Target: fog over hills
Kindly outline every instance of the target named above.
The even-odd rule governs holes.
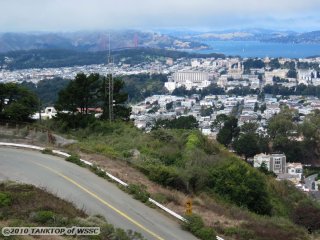
[[[105,31],[85,32],[51,33],[0,33],[0,52],[4,52],[21,50],[40,49],[64,49],[86,51],[103,51],[109,49],[109,34],[110,36],[110,45],[111,49],[139,47],[148,47],[172,49],[187,49],[202,48],[206,47],[205,44],[202,44],[188,40],[181,40],[176,37],[172,37],[168,35],[155,33],[130,30],[125,30],[121,31],[113,31],[109,32]]]

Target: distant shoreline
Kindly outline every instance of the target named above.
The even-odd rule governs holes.
[[[270,42],[255,41],[231,40],[226,41],[224,40],[208,40],[206,41],[202,41],[200,42],[210,46],[210,49],[189,51],[187,52],[194,52],[204,54],[213,53],[219,53],[227,55],[255,58],[256,57],[262,58],[267,57],[274,57],[297,58],[307,58],[311,56],[320,56],[320,44],[312,43],[292,43]]]

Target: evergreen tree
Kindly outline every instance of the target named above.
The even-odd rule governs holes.
[[[0,119],[6,120],[17,121],[29,121],[32,114],[34,114],[37,110],[39,102],[35,94],[30,91],[26,88],[14,83],[0,83]]]

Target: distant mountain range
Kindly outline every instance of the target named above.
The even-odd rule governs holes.
[[[109,48],[109,34],[110,36],[110,44],[111,50],[143,48],[152,48],[172,50],[191,50],[208,49],[209,47],[205,42],[211,40],[230,41],[228,40],[245,41],[278,42],[283,43],[307,43],[320,44],[320,31],[316,31],[303,33],[299,33],[291,31],[278,31],[262,29],[245,29],[243,30],[209,31],[179,30],[156,30],[156,32],[151,31],[145,32],[141,31],[129,30],[113,31],[109,32],[105,31],[85,32],[37,33],[0,33],[0,53],[4,53],[25,50],[45,50],[60,49],[73,51],[92,52],[107,51]]]
[[[231,40],[254,41],[270,42],[291,43],[320,43],[320,31],[307,32],[303,33],[299,33],[291,31],[279,31],[260,29],[248,29],[244,30],[235,30],[219,31],[197,32],[192,31],[188,32],[187,30],[183,31],[170,31],[172,32],[163,31],[172,36],[177,37],[184,40],[195,41],[218,40]]]
[[[202,44],[191,40],[182,40],[176,37],[157,33],[128,30],[126,31],[119,31],[105,32],[101,31],[97,32],[84,32],[62,33],[0,33],[0,52],[4,52],[24,50],[51,49],[61,49],[87,51],[106,51],[109,47],[109,33],[110,35],[110,45],[111,49],[118,49],[140,47],[162,48],[175,50],[184,49],[196,49],[207,48],[206,44]]]

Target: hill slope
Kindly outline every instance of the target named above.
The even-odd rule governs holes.
[[[219,235],[228,236],[233,239],[309,239],[305,227],[309,227],[310,219],[314,222],[320,220],[320,208],[319,203],[315,202],[297,189],[291,184],[286,182],[278,182],[274,178],[259,171],[227,151],[217,143],[204,137],[197,130],[159,129],[146,134],[127,123],[116,123],[112,124],[96,122],[85,129],[69,132],[72,136],[77,138],[80,142],[70,147],[69,150],[90,153],[96,153],[107,156],[109,160],[100,158],[99,165],[111,167],[110,161],[129,163],[125,175],[138,171],[144,174],[144,178],[141,174],[136,183],[144,182],[151,194],[161,199],[170,206],[183,213],[184,196],[190,195],[194,200],[195,212],[203,216],[207,224],[215,229]],[[166,190],[159,191],[159,187],[155,187],[154,182],[167,189],[171,189],[171,194]],[[320,230],[320,225],[315,224],[311,227],[314,232]],[[117,169],[113,166],[116,175],[122,178]],[[225,218],[225,222],[213,220]]]
[[[0,52],[5,52],[22,50],[41,49],[63,49],[83,51],[106,51],[109,47],[109,35],[110,37],[110,45],[111,49],[131,48],[139,46],[144,47],[169,48],[174,49],[184,49],[205,48],[207,45],[196,42],[180,40],[180,39],[163,34],[159,34],[150,32],[145,32],[130,30],[116,31],[79,32],[57,33],[0,33]]]

